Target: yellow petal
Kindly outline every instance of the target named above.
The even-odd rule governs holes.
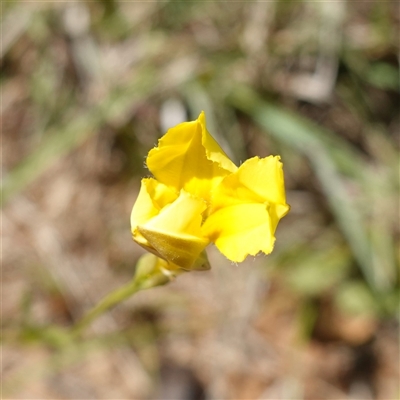
[[[190,122],[184,122],[169,130],[158,142],[158,146],[149,152],[146,162],[149,169],[155,177],[159,181],[178,190],[183,189],[193,195],[209,201],[211,192],[221,181],[228,174],[235,171],[237,168],[226,155],[217,143],[208,132],[205,125],[205,114],[202,112],[197,120]]]
[[[279,156],[270,156],[265,158],[254,157],[246,161],[239,167],[237,171],[224,178],[223,182],[218,187],[214,195],[212,208],[214,210],[232,204],[254,202],[276,204],[286,205],[283,171]]]
[[[243,261],[247,255],[255,255],[261,251],[268,254],[272,251],[275,239],[267,206],[263,204],[251,203],[253,204],[237,204],[222,208],[211,215],[207,218],[202,228],[203,234],[213,241],[222,254],[232,261],[237,262]]]
[[[202,133],[202,144],[206,151],[206,155],[208,159],[219,164],[225,170],[230,172],[234,172],[237,170],[237,166],[230,160],[226,154],[208,131],[206,128],[206,119],[204,111],[202,111],[199,116],[197,120],[201,127]]]
[[[213,194],[212,203],[209,213],[210,215],[220,209],[231,205],[249,203],[267,203],[271,220],[272,231],[275,232],[278,223],[281,218],[286,215],[290,208],[286,203],[283,169],[279,156],[270,156],[262,159],[257,157],[253,157],[242,164],[237,171],[224,178],[220,185],[216,189]]]
[[[206,204],[201,200],[194,197],[182,190],[177,200],[163,208],[158,215],[137,227],[138,231],[147,241],[150,246],[163,258],[169,262],[173,263],[184,269],[190,269],[198,258],[203,250],[208,245],[209,240],[203,236],[201,231],[202,213],[206,208]]]
[[[151,251],[150,246],[145,238],[138,232],[137,227],[138,225],[146,223],[152,218],[159,214],[160,210],[168,204],[173,202],[178,196],[177,192],[151,178],[146,178],[141,180],[141,187],[136,201],[133,207],[130,220],[133,239],[148,250]]]

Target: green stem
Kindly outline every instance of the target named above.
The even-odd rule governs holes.
[[[85,329],[99,316],[114,306],[125,300],[130,297],[137,292],[143,288],[136,281],[132,281],[127,284],[111,292],[94,307],[73,326],[71,332],[72,336],[79,336],[82,332]]]
[[[80,320],[72,327],[70,333],[72,337],[76,337],[80,335],[96,318],[111,308],[130,297],[138,291],[163,285],[169,282],[177,276],[186,271],[172,264],[170,265],[167,261],[163,260],[152,254],[149,253],[142,256],[138,261],[136,265],[135,274],[132,280],[123,286],[111,292],[94,307]],[[200,255],[199,259],[202,265],[195,267],[199,269],[205,269],[209,268],[208,260],[205,255]]]

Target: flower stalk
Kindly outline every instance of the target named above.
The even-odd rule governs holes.
[[[137,263],[135,274],[132,280],[121,287],[114,290],[107,295],[72,327],[71,334],[74,336],[78,336],[98,317],[104,313],[135,294],[139,291],[166,284],[172,280],[177,276],[185,272],[184,270],[178,267],[169,265],[167,262],[151,254],[144,254]]]

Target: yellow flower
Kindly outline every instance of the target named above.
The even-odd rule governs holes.
[[[205,123],[205,116],[203,111],[197,120],[180,124],[168,131],[159,141],[158,146],[149,152],[146,162],[154,177],[143,179],[140,191],[131,215],[131,224],[133,239],[142,246],[171,265],[171,269],[181,268],[186,270],[207,268],[208,264],[204,250],[210,242],[214,242],[220,251],[229,259],[235,262],[241,262],[249,255],[255,255],[261,251],[267,254],[272,251],[275,239],[275,232],[278,222],[288,211],[290,207],[286,204],[282,164],[279,156],[262,158],[255,157],[246,161],[239,168],[235,166],[208,132]]]

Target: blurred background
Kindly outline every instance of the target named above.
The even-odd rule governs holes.
[[[399,116],[399,2],[376,1],[158,2],[95,1],[2,2],[1,93],[2,157],[2,396],[9,399],[168,399],[175,400],[226,399],[396,399],[399,394]],[[71,340],[66,330],[106,294],[131,280],[142,249],[131,240],[129,217],[142,177],[149,175],[143,164],[147,153],[168,128],[182,121],[196,119],[201,109],[206,111],[208,129],[237,164],[252,156],[282,155],[290,213],[279,224],[275,251],[269,256],[251,257],[240,265],[233,265],[210,246],[211,271],[186,273],[169,285],[141,292],[95,321],[80,339]]]

